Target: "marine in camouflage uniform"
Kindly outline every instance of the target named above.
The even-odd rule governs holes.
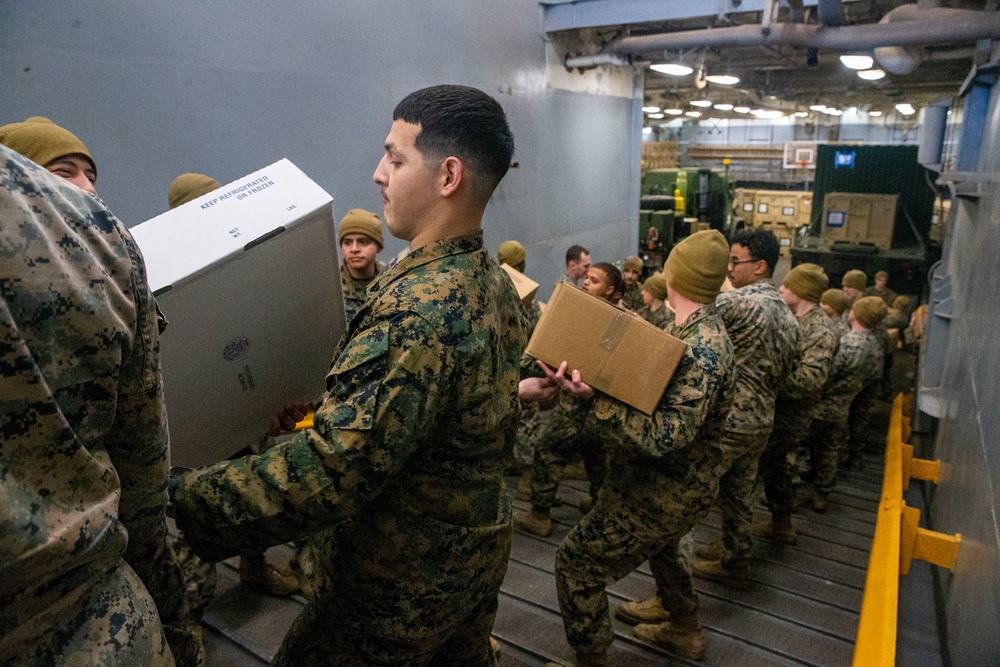
[[[831,364],[829,375],[813,414],[813,420],[809,433],[814,492],[813,507],[818,511],[825,511],[827,497],[835,485],[839,451],[845,446],[848,433],[848,420],[851,403],[862,388],[879,377],[881,370],[881,352],[878,341],[870,329],[885,315],[884,303],[877,297],[867,297],[858,302],[872,301],[882,303],[881,318],[875,310],[866,323],[870,328],[854,329],[840,339],[836,353]],[[864,307],[856,304],[853,308],[855,312]]]
[[[673,322],[674,318],[670,309],[665,305],[652,312],[647,305],[644,304],[635,312],[646,321],[661,329],[667,329]]]
[[[5,147],[0,147],[0,344],[0,479],[0,663],[80,665],[174,665],[154,602],[181,605],[174,618],[186,616],[179,573],[166,545],[167,430],[159,364],[156,314],[139,251],[123,225],[96,199]],[[172,579],[174,600],[154,589]]]
[[[789,458],[803,442],[812,419],[813,408],[819,398],[828,377],[837,342],[830,320],[819,306],[815,305],[797,318],[799,329],[799,346],[797,358],[778,395],[775,410],[774,426],[759,466],[768,505],[773,516],[772,524],[784,541],[793,542],[795,538],[791,520],[795,498],[795,487]],[[815,280],[826,283],[826,276],[817,265],[799,265],[796,269],[803,267],[815,267]],[[816,303],[807,300],[800,292],[798,296],[808,303]],[[821,295],[822,289],[816,285],[816,293]]]
[[[733,395],[736,375],[731,344],[715,305],[706,302],[678,327],[673,325],[668,332],[686,342],[687,348],[654,413],[648,416],[610,397],[598,395],[586,425],[610,446],[609,473],[592,510],[571,530],[556,554],[557,593],[569,643],[576,649],[580,664],[606,664],[606,652],[613,638],[605,586],[620,580],[648,558],[662,605],[673,622],[649,628],[661,638],[673,628],[685,636],[696,635],[700,645],[701,629],[697,613],[698,601],[679,555],[679,542],[707,512],[718,490],[717,468],[723,456],[718,442]],[[693,274],[692,265],[716,267],[718,280],[698,290],[699,298],[710,292],[705,300],[713,299],[725,276],[726,241],[717,231],[696,233],[674,248],[674,267],[668,258],[668,272]]]
[[[642,296],[643,283],[640,280],[643,269],[643,261],[637,256],[631,256],[625,259],[623,266],[623,274],[626,284],[626,289],[622,297],[622,304],[629,309],[633,311],[637,311],[645,305]],[[634,282],[629,282],[630,277],[634,279]]]
[[[777,393],[794,362],[798,347],[798,324],[770,279],[765,279],[719,295],[716,304],[733,344],[737,371],[736,395],[732,403],[720,441],[724,456],[720,469],[719,496],[717,502],[723,517],[723,548],[720,562],[695,560],[692,571],[701,576],[710,576],[708,568],[723,569],[718,578],[744,585],[752,548],[752,506],[759,462],[772,430]]]
[[[675,316],[674,312],[667,303],[667,290],[665,281],[661,273],[647,278],[640,294],[643,301],[642,306],[636,312],[641,317],[658,328],[665,329],[674,323]]]
[[[375,276],[369,280],[359,280],[351,276],[345,264],[341,266],[342,287],[345,307],[346,321],[350,322],[363,305],[368,295],[368,289],[375,279],[385,271],[387,265],[381,261],[376,261]]]

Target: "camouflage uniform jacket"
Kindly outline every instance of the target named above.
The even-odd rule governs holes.
[[[526,342],[523,308],[507,276],[484,251],[481,232],[428,244],[398,259],[371,285],[371,295],[344,335],[326,382],[331,395],[315,414],[315,426],[261,454],[192,471],[175,487],[178,522],[194,548],[205,558],[217,560],[251,549],[282,543],[333,526],[331,563],[325,564],[334,593],[323,603],[343,614],[334,619],[339,633],[407,640],[430,636],[465,617],[474,606],[496,596],[505,573],[511,538],[511,507],[502,475],[511,457],[518,417],[518,363]]]
[[[640,308],[636,310],[636,313],[648,322],[662,329],[666,329],[674,323],[674,311],[665,303],[658,309],[652,312],[644,303]]]
[[[350,323],[354,316],[364,304],[368,295],[368,288],[377,277],[384,272],[386,267],[385,263],[376,260],[375,269],[375,274],[372,279],[366,281],[354,279],[351,275],[345,262],[341,264],[342,289],[346,316],[346,323]]]
[[[645,306],[642,296],[642,285],[638,283],[626,289],[621,302],[628,308],[634,311],[637,311]]]
[[[787,399],[807,402],[811,405],[820,394],[827,380],[833,358],[837,348],[837,341],[832,322],[818,305],[798,318],[799,336],[798,354],[792,370],[786,377],[780,396],[783,400]]]
[[[839,317],[833,320],[832,319],[834,333],[838,341],[844,336],[852,330],[848,318],[848,314],[849,310],[845,310],[845,312]]]
[[[727,421],[726,430],[743,434],[760,434],[769,432],[772,428],[776,395],[791,368],[798,350],[798,325],[794,316],[770,280],[763,280],[732,291],[721,293],[715,302],[734,346],[737,372],[737,391]]]
[[[125,228],[98,200],[6,148],[0,150],[0,376],[0,664],[119,664],[174,665],[150,595],[135,575],[150,579],[167,552],[165,537],[167,434],[159,364],[157,320],[139,251]],[[125,565],[127,556],[136,572]]]
[[[649,416],[612,398],[598,394],[588,422],[610,445],[609,471],[602,491],[616,495],[640,521],[663,522],[663,503],[710,504],[718,488],[718,479],[713,472],[723,456],[719,441],[735,390],[736,372],[732,345],[714,304],[707,304],[694,313],[679,327],[672,324],[668,332],[688,344],[684,354],[653,414]]]
[[[571,278],[567,273],[564,273],[562,277],[560,278],[558,282],[567,283],[574,285],[579,287],[579,281]]]
[[[891,308],[898,295],[893,290],[888,287],[880,291],[874,286],[870,286],[863,292],[864,296],[876,296],[882,298],[886,305]]]
[[[852,401],[863,388],[880,377],[882,370],[882,355],[877,338],[870,330],[850,331],[840,339],[837,351],[832,362],[828,379],[823,389],[821,397],[813,413],[813,417],[820,420],[846,423]]]

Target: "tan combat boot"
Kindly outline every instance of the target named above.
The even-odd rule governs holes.
[[[762,521],[756,522],[751,526],[751,531],[754,536],[789,545],[795,545],[797,542],[797,535],[790,516],[786,515],[773,515],[770,521]]]
[[[528,502],[531,500],[531,488],[530,471],[526,471],[520,478],[514,495],[514,499],[519,501]]]
[[[547,511],[541,511],[533,509],[527,514],[519,513],[514,516],[513,523],[514,528],[541,537],[547,537],[551,535],[552,531],[552,524],[551,519]]]
[[[827,502],[826,495],[817,490],[814,490],[811,500],[811,505],[814,512],[821,513],[825,513],[827,510]]]
[[[567,480],[588,480],[584,461],[581,459],[573,463],[568,464],[563,468],[562,477]]]
[[[240,555],[240,566],[239,570],[241,583],[260,588],[272,595],[280,597],[287,597],[299,591],[299,583],[297,578],[293,573],[277,568],[266,561],[264,554]]]
[[[694,554],[697,558],[708,560],[716,560],[721,559],[724,551],[723,543],[720,537],[720,539],[701,545],[695,549]]]
[[[633,632],[639,638],[667,649],[682,657],[695,660],[702,660],[704,656],[704,643],[703,632],[699,622],[692,626],[676,627],[670,622],[657,624],[639,624],[634,627]]]
[[[631,624],[656,624],[668,621],[670,617],[668,612],[663,608],[660,598],[656,595],[645,600],[637,601],[627,601],[620,604],[615,611],[615,615],[619,620]]]
[[[581,514],[585,515],[589,513],[593,509],[594,503],[593,499],[589,496],[588,496],[581,500],[578,506]]]
[[[719,560],[710,560],[695,558],[691,563],[691,571],[692,575],[705,579],[719,582],[738,590],[746,590],[750,585],[747,566],[726,566]]]

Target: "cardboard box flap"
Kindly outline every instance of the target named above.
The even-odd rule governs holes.
[[[539,284],[524,274],[518,271],[509,265],[505,263],[500,266],[510,277],[521,300],[525,305],[530,305],[532,299],[538,290]]]
[[[191,278],[199,271],[224,259],[248,250],[277,235],[296,222],[325,207],[332,210],[332,197],[286,158],[221,187],[214,191],[134,227],[130,231],[143,252],[150,288],[157,293]]]
[[[568,284],[560,283],[556,287],[527,347],[528,354],[554,367],[566,360],[570,369],[578,369],[584,382],[648,414],[654,410],[686,348],[686,344],[632,313],[615,307]]]

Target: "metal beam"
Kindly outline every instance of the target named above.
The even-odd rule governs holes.
[[[736,3],[731,0],[721,0],[721,7],[713,11],[710,7],[713,3],[682,0],[542,0],[543,15],[544,32],[553,32],[573,29],[674,21],[713,16],[719,13],[734,13],[759,12],[764,10],[766,0],[746,0]],[[815,6],[819,0],[804,0],[803,6]]]

